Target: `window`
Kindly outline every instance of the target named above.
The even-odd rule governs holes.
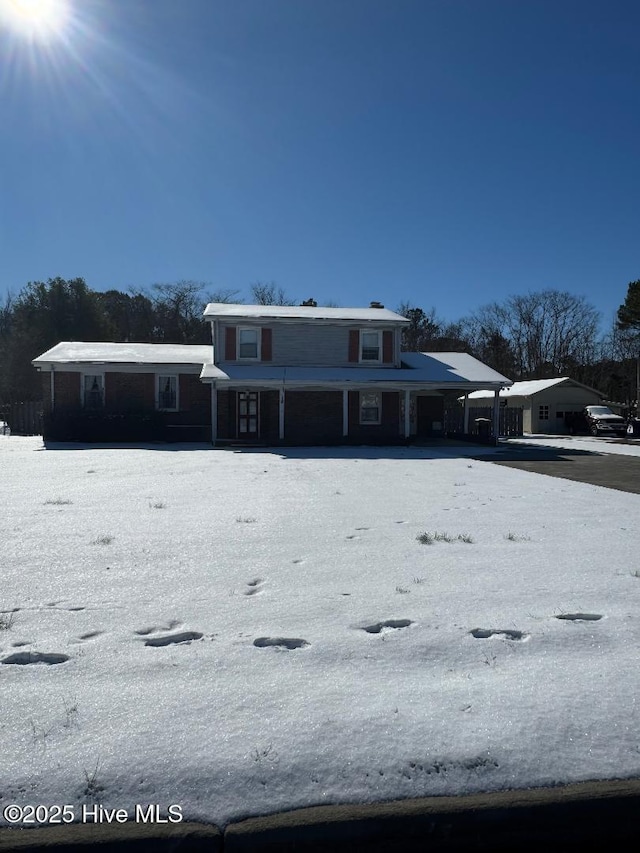
[[[381,396],[379,392],[360,392],[360,423],[369,425],[381,423]]]
[[[378,331],[361,331],[360,338],[360,361],[381,361],[381,333]]]
[[[87,409],[98,409],[103,407],[104,403],[104,374],[82,374],[82,405]]]
[[[238,359],[259,359],[259,329],[242,328],[238,330]]]
[[[178,410],[178,380],[176,375],[159,375],[157,378],[157,408],[161,410]]]
[[[549,420],[549,405],[539,405],[539,420]]]

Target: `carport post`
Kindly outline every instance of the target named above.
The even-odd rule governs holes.
[[[284,440],[285,416],[285,394],[284,387],[279,389],[279,440]]]
[[[343,424],[342,431],[343,437],[348,437],[349,413],[349,409],[348,390],[344,388],[343,393]]]
[[[212,445],[216,445],[217,435],[217,389],[214,381],[211,384],[211,439]]]
[[[468,395],[468,391],[464,395],[464,410],[463,431],[464,435],[469,433],[469,414]]]
[[[410,437],[410,391],[405,389],[404,396],[404,436],[406,440]]]
[[[499,396],[500,392],[498,388],[494,392],[493,417],[493,437],[496,445],[498,443],[499,435],[499,425],[500,403]]]

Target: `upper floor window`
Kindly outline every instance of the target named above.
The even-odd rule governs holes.
[[[101,408],[104,404],[104,374],[82,374],[82,403],[85,409],[96,409]]]
[[[157,378],[157,407],[161,410],[178,410],[178,378],[174,375],[159,375]]]
[[[238,359],[251,359],[255,360],[259,359],[259,330],[254,328],[240,328],[238,331],[238,350],[237,355]]]
[[[381,333],[378,331],[361,331],[360,338],[360,361],[381,361]]]

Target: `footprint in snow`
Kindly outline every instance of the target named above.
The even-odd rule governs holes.
[[[59,653],[48,653],[33,651],[25,651],[12,654],[2,659],[0,663],[7,665],[34,665],[38,664],[53,665],[64,663],[70,659],[67,655]]]
[[[105,632],[98,630],[85,633],[81,635],[71,642],[77,643],[81,643],[99,637]]]
[[[486,639],[495,636],[502,636],[510,640],[524,640],[528,639],[529,635],[521,631],[509,629],[489,629],[477,628],[471,630],[469,633],[476,638]]]
[[[164,631],[168,631],[181,626],[183,624],[178,620],[170,620],[167,624],[159,626],[150,626],[135,630],[134,633],[140,636],[147,636],[151,634]]]
[[[290,650],[306,647],[310,645],[306,640],[299,638],[269,637],[256,638],[253,642],[254,647],[265,648],[272,647]]]
[[[583,613],[579,612],[577,613],[570,613],[557,615],[555,618],[560,620],[577,621],[597,621],[603,618],[601,614],[589,613]]]
[[[369,625],[362,628],[365,632],[373,634],[380,634],[385,628],[396,629],[407,627],[414,623],[409,619],[391,619]]]
[[[201,632],[193,631],[187,631],[169,635],[154,637],[150,637],[145,640],[145,646],[156,647],[162,647],[174,644],[189,643],[192,641],[202,639],[203,635]]]
[[[261,592],[264,582],[262,578],[257,578],[247,582],[247,589],[242,593],[246,596],[253,596]]]

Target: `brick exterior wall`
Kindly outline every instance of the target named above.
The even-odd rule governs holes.
[[[359,392],[349,392],[349,437],[343,437],[343,391],[285,391],[285,411],[284,440],[279,440],[279,391],[260,391],[260,441],[272,445],[330,445],[355,443],[360,444],[394,444],[405,441],[400,426],[400,393],[383,391],[381,425],[360,425]],[[235,391],[221,390],[218,394],[218,440],[238,440],[236,429],[237,409],[237,396]]]
[[[130,411],[147,411],[155,409],[155,375],[147,373],[119,373],[105,371],[105,408],[111,411],[125,412]]]
[[[196,424],[211,424],[211,385],[201,382],[198,375],[192,374],[179,374],[179,397],[180,413],[189,416],[190,422]]]
[[[360,424],[360,392],[352,390],[349,394],[349,430],[348,443],[378,444],[387,443],[397,443],[404,440],[400,427],[400,392],[381,392],[381,398],[382,408],[380,424]]]
[[[54,371],[55,392],[53,416],[50,410],[50,373],[43,374],[43,399],[45,403],[45,439],[57,440],[116,441],[134,440],[189,441],[209,441],[211,433],[211,421],[210,386],[201,383],[197,374],[179,374],[179,412],[156,411],[156,376],[152,373],[134,373],[104,370],[105,409],[84,410],[81,404],[81,372]],[[174,375],[169,366],[165,373]]]
[[[54,371],[54,408],[79,408],[81,400],[81,375],[75,372]],[[47,373],[42,375],[46,378],[46,399],[50,400],[50,374]]]
[[[273,390],[260,392],[260,440],[265,441],[270,444],[277,444],[279,441],[279,391]]]
[[[236,436],[236,392],[228,390],[220,390],[217,394],[217,435],[219,439],[224,440],[234,439]]]
[[[334,444],[342,442],[342,391],[304,391],[289,391],[285,393],[285,443],[300,444]]]

